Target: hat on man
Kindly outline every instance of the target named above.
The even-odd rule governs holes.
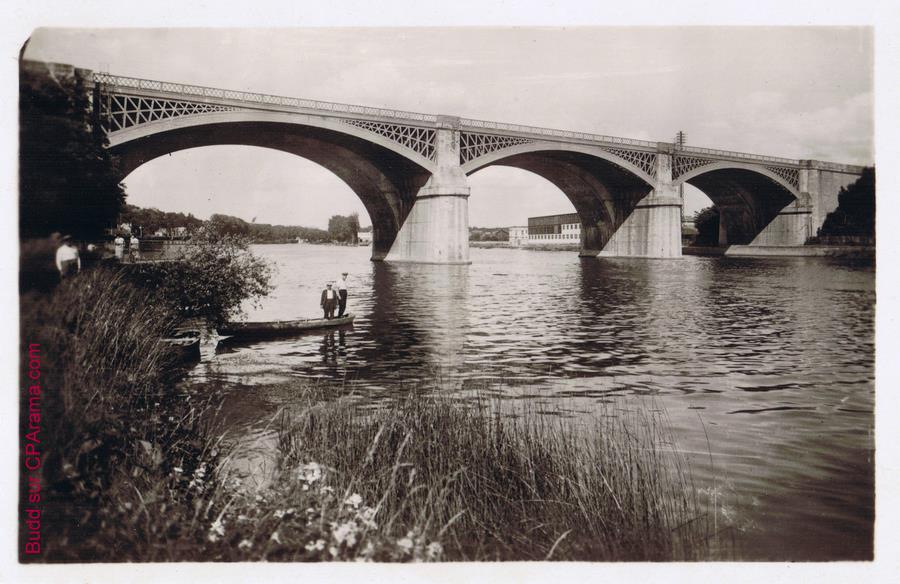
[[[332,286],[332,282],[328,282],[327,281],[326,286],[330,287]]]
[[[343,277],[344,276],[348,275],[348,272],[342,272]]]

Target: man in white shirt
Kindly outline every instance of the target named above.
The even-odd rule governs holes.
[[[122,261],[124,258],[124,253],[125,241],[123,236],[119,233],[114,240],[115,252],[115,256],[117,260]]]
[[[81,268],[80,256],[78,250],[72,245],[71,236],[66,235],[62,239],[62,243],[56,253],[56,264],[62,278],[66,278],[79,272]]]
[[[343,271],[341,278],[336,282],[336,286],[339,296],[338,300],[339,304],[338,318],[341,318],[344,314],[346,307],[348,294],[347,279],[348,273]]]

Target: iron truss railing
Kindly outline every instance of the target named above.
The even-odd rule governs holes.
[[[281,96],[215,88],[118,76],[102,73],[94,73],[93,82],[117,90],[133,89],[177,94],[181,97],[190,96],[211,99],[223,99],[240,102],[250,105],[267,105],[299,109],[311,109],[337,113],[368,115],[422,122],[437,122],[437,115],[398,110]]]
[[[273,106],[293,109],[314,110],[332,113],[373,116],[420,123],[437,123],[440,116],[416,112],[357,105],[241,91],[113,75],[106,73],[93,73],[93,82],[115,91],[137,90],[158,92],[176,95],[182,98],[222,99],[252,106]],[[515,134],[554,139],[573,140],[606,145],[618,145],[645,150],[656,150],[659,143],[651,141],[517,124],[512,124],[481,120],[462,118],[458,121],[461,129]],[[792,159],[724,150],[684,146],[676,151],[713,158],[728,158],[791,166],[798,166],[800,161]]]

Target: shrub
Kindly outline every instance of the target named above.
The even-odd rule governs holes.
[[[211,228],[198,230],[189,245],[184,245],[180,256],[171,261],[132,264],[129,268],[133,281],[144,287],[152,290],[172,304],[184,318],[201,318],[211,325],[220,325],[237,316],[244,300],[257,301],[272,290],[271,279],[273,268],[263,260],[249,252],[249,240],[243,236],[224,232]]]

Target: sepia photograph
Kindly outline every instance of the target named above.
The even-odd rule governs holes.
[[[875,558],[875,320],[876,294],[875,29],[871,26],[595,26],[232,27],[37,27],[26,37],[18,58],[18,429],[16,554],[19,564],[214,563],[619,563],[872,562]]]

